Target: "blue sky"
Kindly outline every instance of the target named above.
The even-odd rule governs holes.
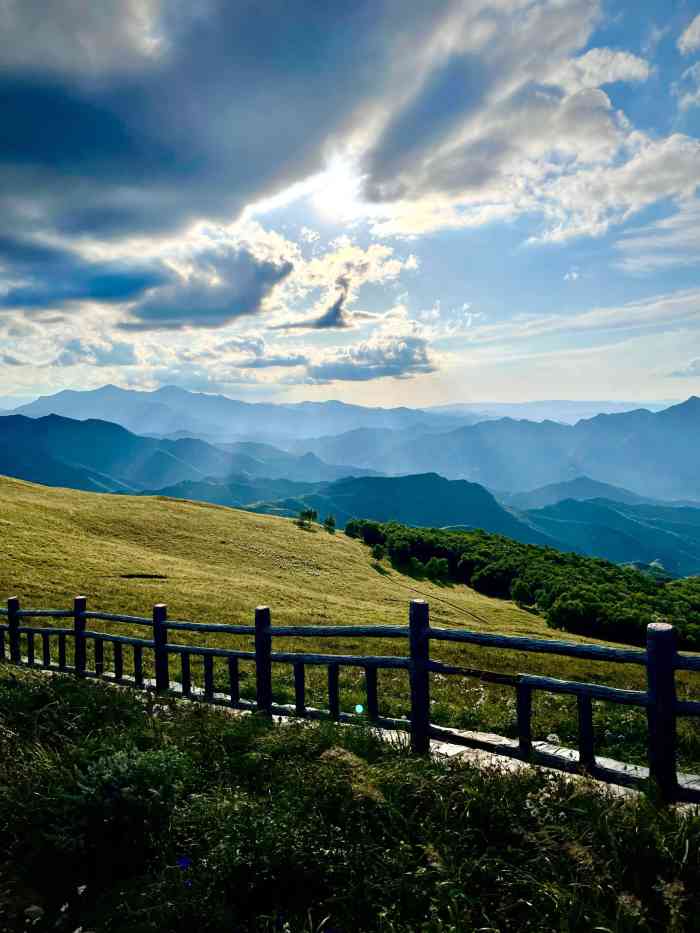
[[[350,4],[182,2],[173,0],[9,1],[0,10],[0,83],[4,103],[0,178],[0,397],[18,398],[108,383],[148,389],[168,384],[255,400],[341,399],[383,405],[554,398],[664,400],[700,394],[700,0],[606,3],[588,0],[362,0]]]

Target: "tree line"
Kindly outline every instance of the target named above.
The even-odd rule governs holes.
[[[481,530],[461,531],[409,527],[396,523],[381,523],[365,520],[350,520],[344,529],[348,536],[361,539],[372,548],[374,558],[380,559],[386,555],[398,570],[446,582],[467,584],[484,595],[514,600],[521,605],[539,611],[551,627],[578,634],[636,645],[645,644],[647,623],[668,620],[678,628],[680,648],[700,650],[700,577],[671,580],[659,579],[631,567],[621,566],[605,560],[523,543]]]

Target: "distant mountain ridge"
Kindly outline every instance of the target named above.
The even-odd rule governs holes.
[[[497,499],[518,510],[539,509],[569,499],[580,501],[590,499],[606,499],[616,502],[631,504],[641,504],[654,502],[628,490],[594,480],[586,476],[580,476],[571,480],[547,485],[527,492],[511,494],[506,493],[501,495],[495,493]]]
[[[109,385],[98,389],[86,391],[66,390],[19,407],[12,412],[34,418],[54,414],[79,420],[94,418],[114,422],[138,434],[171,435],[184,432],[205,437],[209,440],[232,441],[242,438],[258,438],[276,441],[353,430],[360,427],[403,428],[422,423],[447,429],[476,420],[474,416],[453,416],[402,407],[389,409],[364,407],[336,401],[281,404],[244,402],[224,396],[190,392],[170,385],[151,392],[122,389]]]
[[[619,413],[642,408],[652,411],[658,411],[678,403],[676,399],[664,402],[592,401],[566,400],[543,400],[526,402],[491,402],[457,403],[429,407],[428,411],[455,415],[464,414],[475,414],[479,421],[507,417],[534,421],[551,420],[573,425],[581,419],[589,419],[601,413]]]

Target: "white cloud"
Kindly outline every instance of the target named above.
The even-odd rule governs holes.
[[[674,213],[660,220],[632,230],[620,237],[615,244],[615,249],[621,255],[614,265],[626,272],[636,274],[649,274],[660,270],[677,267],[700,265],[700,198],[697,197],[680,205]]]
[[[555,242],[582,235],[596,236],[606,232],[611,225],[623,222],[643,208],[665,199],[687,199],[692,197],[699,182],[700,140],[681,134],[655,140],[638,133],[630,140],[631,158],[619,164],[592,166],[575,173],[563,174],[542,185],[539,203],[549,222],[549,227],[539,240]]]
[[[429,354],[427,341],[423,337],[406,335],[399,337],[380,336],[350,347],[337,349],[309,366],[307,372],[309,378],[317,383],[326,383],[338,381],[365,381],[389,377],[402,379],[419,374],[433,373],[436,368]]]
[[[577,335],[635,331],[665,328],[671,329],[697,322],[700,317],[700,289],[687,289],[634,301],[618,306],[596,308],[575,314],[517,316],[506,322],[480,325],[472,329],[470,340],[476,344],[504,344],[510,341],[520,341],[555,335]]]
[[[161,50],[158,22],[160,0],[102,0],[86,3],[75,0],[61,0],[60,4],[42,0],[4,0],[0,6],[0,62],[3,68],[32,69],[39,60],[44,70],[89,76],[145,67]]]
[[[651,68],[646,60],[628,52],[614,50],[607,48],[593,48],[583,55],[563,63],[559,67],[551,76],[551,80],[572,92],[589,88],[598,88],[605,84],[620,82],[638,82],[648,80]]]
[[[67,341],[52,365],[62,367],[84,364],[100,367],[111,367],[132,366],[138,364],[139,360],[134,345],[126,342],[94,343],[76,338]]]
[[[678,99],[678,105],[681,110],[686,110],[695,106],[700,106],[700,62],[697,62],[683,73],[680,82],[674,86],[673,90]]]
[[[690,23],[678,39],[677,45],[682,54],[686,55],[700,48],[700,14],[698,14]]]
[[[674,371],[668,374],[670,377],[679,378],[693,378],[700,379],[700,359],[695,359],[688,363],[688,365],[682,369]]]

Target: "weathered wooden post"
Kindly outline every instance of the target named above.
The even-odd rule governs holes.
[[[84,676],[86,671],[86,641],[85,634],[86,624],[85,613],[87,604],[87,600],[85,596],[77,596],[74,600],[73,612],[74,628],[74,673],[79,676]]]
[[[532,753],[532,689],[528,684],[518,683],[516,690],[516,708],[519,748],[520,754],[526,759],[530,757]]]
[[[8,621],[9,649],[11,662],[18,664],[21,663],[20,637],[19,632],[20,618],[19,614],[20,608],[20,600],[16,597],[7,599]]]
[[[365,668],[367,709],[367,716],[370,721],[376,721],[379,717],[378,694],[378,674],[376,666],[372,665]]]
[[[167,606],[163,604],[156,604],[153,608],[153,635],[156,691],[165,691],[169,690],[169,665],[167,649]]]
[[[430,699],[429,694],[429,673],[428,669],[429,657],[429,604],[422,600],[412,600],[410,604],[409,629],[410,653],[411,733],[411,746],[413,753],[426,754],[430,751],[429,722]]]
[[[648,702],[647,711],[649,738],[648,743],[648,754],[650,777],[655,781],[663,800],[668,801],[675,799],[677,791],[676,758],[676,700],[675,677],[676,651],[676,631],[672,625],[665,623],[650,623],[647,628],[647,684]]]
[[[579,765],[588,772],[595,768],[595,740],[593,722],[593,710],[591,697],[586,694],[579,694],[577,698],[579,737]]]
[[[256,675],[256,700],[258,710],[267,713],[271,713],[272,700],[271,665],[272,637],[270,633],[271,618],[269,606],[258,606],[255,611],[255,653]]]

